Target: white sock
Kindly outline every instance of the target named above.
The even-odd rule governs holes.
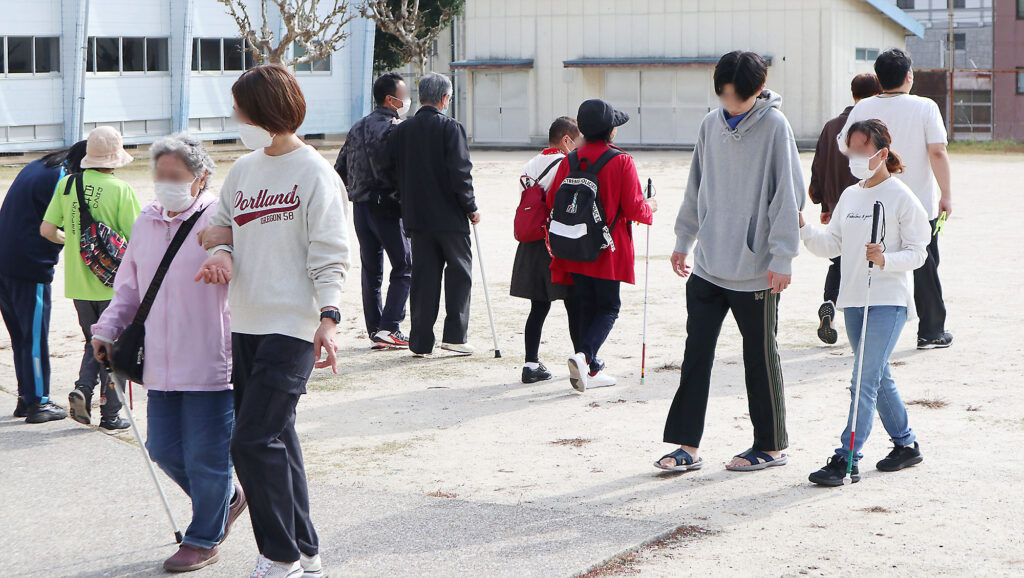
[[[531,370],[535,370],[539,368],[539,363],[535,362],[525,362],[525,367]]]

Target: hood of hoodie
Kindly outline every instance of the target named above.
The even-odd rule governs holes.
[[[724,134],[736,139],[740,139],[748,132],[758,125],[761,120],[773,109],[781,109],[782,97],[778,94],[766,89],[758,96],[753,107],[740,122],[735,129],[730,128],[720,107],[716,116],[718,123]]]

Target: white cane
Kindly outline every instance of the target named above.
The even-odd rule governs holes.
[[[473,229],[477,250],[478,259],[480,264],[481,275],[487,309],[491,327],[495,353],[495,358],[502,358],[497,336],[491,303],[489,294],[483,256],[476,225],[474,223]]]
[[[646,346],[647,317],[648,307],[649,269],[650,247],[650,226],[648,226],[646,232],[645,270],[644,289],[643,315],[642,338],[642,355],[640,384],[644,386],[645,380]],[[652,180],[650,177],[647,182],[646,199],[652,198]]]
[[[853,409],[850,422],[851,433],[849,443],[850,445],[846,475],[843,482],[848,478],[853,482],[852,473],[857,420],[860,401],[859,395],[861,390],[862,375],[868,318],[870,303],[871,278],[874,262],[869,261],[868,268],[864,310],[858,350]],[[882,205],[880,201],[876,201],[873,208],[871,239],[872,244],[877,243],[877,236],[880,212]]]
[[[150,457],[135,421],[133,414],[125,398],[123,390],[123,380],[114,373],[108,369],[108,373],[113,380],[113,386],[117,396],[127,414],[130,424],[142,453],[143,459],[146,464],[155,485],[157,489],[169,520],[177,543],[182,543],[183,536],[175,520],[165,493],[158,478],[156,470]]]

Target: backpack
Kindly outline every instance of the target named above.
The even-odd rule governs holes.
[[[540,184],[548,172],[562,162],[562,156],[548,165],[535,180],[528,175],[521,176],[520,183],[523,189],[520,202],[515,213],[514,226],[514,234],[517,241],[524,243],[544,240],[548,217],[546,201],[546,192]]]
[[[104,223],[97,222],[93,219],[84,195],[83,173],[77,173],[68,178],[64,194],[67,195],[73,182],[77,190],[80,224],[80,234],[79,247],[82,260],[88,267],[106,287],[113,287],[115,275],[127,248],[128,242],[116,232]]]
[[[569,172],[556,191],[548,229],[548,244],[552,256],[568,261],[581,262],[592,262],[597,260],[605,248],[615,250],[611,234],[618,219],[618,214],[609,225],[600,200],[598,174],[611,159],[622,153],[615,149],[609,149],[585,169],[581,171],[578,153],[574,151],[568,156]]]

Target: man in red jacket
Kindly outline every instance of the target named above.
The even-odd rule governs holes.
[[[553,282],[563,284],[573,284],[579,308],[578,317],[580,325],[578,331],[580,350],[568,360],[571,384],[578,391],[584,391],[587,385],[600,387],[616,384],[615,378],[603,371],[605,365],[596,355],[610,333],[620,308],[620,282],[635,283],[632,221],[651,226],[657,206],[655,199],[645,199],[633,159],[627,154],[619,154],[610,160],[598,174],[600,200],[608,222],[614,224],[611,232],[613,246],[603,251],[597,260],[592,262],[579,262],[553,258],[551,266]],[[581,163],[593,163],[612,146],[617,126],[627,123],[629,116],[601,100],[596,99],[583,102],[578,110],[577,123],[586,143],[576,150]],[[553,208],[555,194],[569,172],[569,163],[563,160],[548,191],[547,204]]]

